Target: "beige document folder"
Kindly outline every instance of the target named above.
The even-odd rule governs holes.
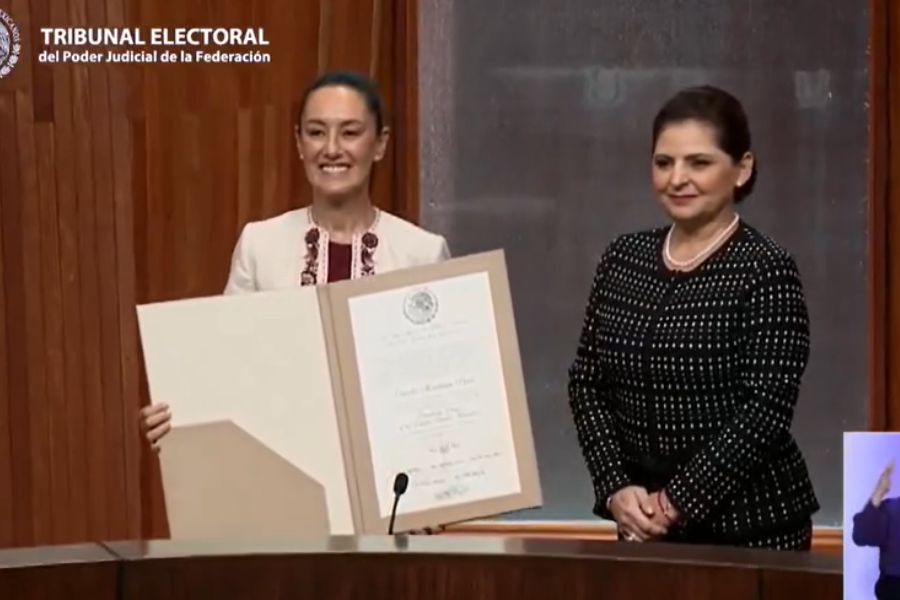
[[[387,532],[394,474],[408,471],[410,487],[398,504],[395,532],[491,516],[541,505],[541,494],[507,273],[502,250],[361,279],[316,287],[150,304],[137,307],[151,399],[171,405],[173,430],[163,441],[160,458],[171,533],[174,538],[268,537],[331,534],[378,534]]]

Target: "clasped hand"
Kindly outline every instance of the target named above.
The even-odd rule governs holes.
[[[640,486],[628,486],[613,494],[609,508],[625,540],[642,542],[660,538],[666,535],[675,520],[674,510],[668,502],[664,492],[648,493],[646,489]]]

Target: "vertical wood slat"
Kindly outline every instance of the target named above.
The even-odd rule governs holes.
[[[6,244],[2,224],[0,224],[0,483],[1,489],[14,490],[12,442],[12,388],[8,372],[8,360],[9,352],[7,340],[9,334],[7,326],[8,319],[7,296],[15,292],[7,279],[5,264]],[[14,524],[16,515],[13,494],[0,494],[0,547],[13,546],[15,542]],[[8,186],[4,186],[5,175],[2,164],[6,164],[6,155],[0,146],[0,222],[7,211],[7,206],[16,200]],[[3,93],[0,93],[0,103],[3,103]]]
[[[296,96],[301,92],[302,71],[314,73],[312,64],[307,60],[303,64],[301,52],[294,50],[289,52],[282,52],[277,63],[266,66],[262,71],[264,88],[269,91],[265,103],[267,114],[266,126],[271,128],[271,159],[271,167],[267,177],[274,209],[282,211],[293,208],[297,199],[291,195],[291,173],[294,169],[296,157],[293,110]],[[303,10],[294,11],[293,20],[309,30],[317,15],[316,3],[309,2]],[[256,3],[254,7],[252,21],[258,26],[265,17],[270,19],[276,15],[267,3]],[[279,21],[272,31],[282,39],[289,39],[289,33],[298,29],[291,27],[290,19]],[[284,72],[291,73],[289,77],[282,76]],[[304,44],[311,48],[314,44]]]
[[[16,138],[16,160],[13,164],[17,172],[18,198],[13,198],[20,221],[7,224],[19,227],[17,242],[19,246],[21,297],[16,300],[22,301],[20,338],[10,347],[25,363],[19,375],[26,381],[21,394],[10,399],[17,406],[11,417],[13,428],[17,423],[28,430],[14,435],[12,454],[31,460],[25,479],[30,483],[30,514],[19,516],[31,525],[30,533],[23,522],[21,532],[36,536],[49,536],[52,532],[52,520],[42,516],[49,513],[49,451],[45,425],[47,416],[43,383],[43,321],[39,306],[41,293],[40,268],[40,238],[36,203],[30,200],[37,196],[37,183],[31,96],[34,82],[27,79],[16,90],[11,98],[15,115],[13,127],[1,128],[7,139]],[[31,27],[30,8],[25,0],[13,0],[12,5],[20,31],[29,31]],[[30,69],[32,60],[30,55],[20,59],[20,68]]]
[[[897,257],[900,250],[900,211],[895,209],[900,203],[900,69],[900,8],[890,0],[870,0],[870,37],[869,176],[869,287],[870,373],[871,388],[869,425],[872,430],[900,431],[900,372],[888,367],[900,358],[900,261]]]
[[[73,72],[73,96],[72,111],[76,165],[76,180],[79,270],[81,274],[80,283],[83,365],[84,380],[85,431],[88,484],[88,520],[90,532],[104,532],[108,531],[108,510],[106,490],[104,441],[106,437],[105,416],[103,412],[102,357],[99,306],[99,279],[96,218],[98,194],[96,188],[93,149],[102,142],[91,122],[91,73],[93,69],[85,65],[67,65]],[[88,20],[86,0],[72,0],[69,5],[71,22],[76,26],[88,26]]]
[[[238,134],[235,125],[237,121],[237,98],[238,92],[236,86],[230,86],[223,92],[231,101],[232,107],[221,112],[218,119],[233,123],[228,127],[213,127],[213,133],[205,139],[204,154],[211,157],[208,167],[218,162],[226,162],[215,158],[217,148],[230,148],[227,162],[233,167],[223,169],[217,173],[210,167],[208,185],[213,202],[201,242],[213,251],[201,252],[202,264],[200,268],[202,272],[215,274],[220,282],[217,292],[221,292],[224,287],[230,265],[231,253],[235,239],[234,232],[237,221],[235,210],[222,210],[220,202],[228,197],[228,203],[233,206],[237,203],[238,189],[238,167],[236,163]],[[222,256],[228,257],[223,261]]]
[[[328,30],[328,51],[326,62],[328,70],[352,70],[362,74],[367,74],[370,65],[372,32],[373,0],[326,0],[330,3],[331,18]]]
[[[277,198],[277,172],[284,167],[277,162],[279,142],[285,133],[279,126],[275,108],[272,104],[266,104],[262,110],[262,145],[263,149],[262,156],[262,184],[261,193],[263,201],[263,214],[274,214],[284,210],[283,199]]]
[[[42,286],[41,265],[42,261],[38,195],[37,161],[35,145],[33,103],[35,79],[27,80],[14,94],[16,131],[8,130],[10,137],[17,136],[19,184],[20,188],[20,213],[22,272],[23,276],[21,293],[24,298],[24,338],[19,341],[18,350],[26,359],[27,396],[15,399],[28,405],[23,412],[28,414],[28,447],[14,448],[30,458],[31,508],[31,534],[37,538],[50,538],[54,534],[50,498],[50,478],[49,413],[46,394],[44,360],[44,321],[41,306]],[[13,0],[12,5],[21,32],[30,32],[32,28],[32,8],[27,0]],[[31,70],[33,58],[27,55],[21,57],[19,67]]]
[[[334,22],[333,11],[333,0],[319,0],[319,15],[317,35],[317,72],[321,73],[329,69],[330,62],[331,36]]]
[[[78,252],[79,241],[76,186],[75,135],[72,121],[73,83],[73,71],[65,65],[53,67],[54,90],[55,180],[57,195],[61,296],[63,309],[62,322],[64,361],[65,412],[63,420],[65,424],[66,470],[68,478],[68,533],[73,541],[90,539],[88,516],[89,497],[87,475],[87,437],[84,386],[80,284],[81,280]],[[67,0],[51,0],[50,10],[52,23],[64,23],[70,20]]]
[[[286,198],[288,202],[287,208],[294,208],[293,202],[298,199],[293,195],[293,179],[292,174],[296,169],[292,167],[296,163],[301,170],[294,134],[295,119],[293,103],[286,103],[278,107],[278,128],[279,134],[276,160],[280,166],[277,172],[278,177],[277,194],[279,198]],[[283,93],[290,95],[289,91],[285,90]],[[300,92],[294,91],[295,94]]]
[[[11,314],[8,298],[15,304],[14,296],[17,290],[6,268],[8,243],[6,239],[3,222],[12,205],[20,201],[19,196],[10,184],[16,164],[9,162],[13,156],[10,147],[0,144],[0,490],[15,490],[14,462],[12,433],[13,429],[13,378],[9,372],[10,348],[14,348],[16,343],[12,338],[13,333],[7,325]],[[13,494],[0,494],[0,548],[17,544],[15,526],[18,506]],[[9,118],[2,116],[9,112],[10,100],[14,91],[9,78],[0,85],[0,131],[11,132]]]
[[[246,201],[239,197],[241,193],[237,172],[241,167],[239,156],[237,124],[240,112],[240,82],[249,69],[237,68],[223,81],[225,85],[220,106],[222,113],[218,116],[222,121],[231,123],[232,127],[215,127],[217,135],[211,140],[219,147],[229,148],[227,162],[228,166],[222,176],[213,177],[214,195],[218,198],[228,198],[232,207]],[[207,255],[206,271],[217,275],[219,282],[216,292],[224,289],[231,265],[231,256],[237,237],[237,229],[240,223],[235,210],[224,211],[215,206],[212,211],[210,236],[218,240],[214,256]],[[264,27],[270,45],[265,49],[271,53],[273,43],[279,33],[268,24],[267,13],[270,2],[230,3],[229,22],[239,26],[242,22],[253,28]],[[264,92],[267,102],[277,102],[278,92],[275,86],[291,79],[281,75],[279,63],[261,65],[256,69],[250,69],[254,83],[254,88]],[[233,232],[230,236],[216,235],[216,232]],[[287,20],[283,14],[279,24]]]
[[[20,179],[19,151],[17,135],[8,136],[0,146],[0,183],[3,187],[4,202],[0,216],[0,227],[3,244],[4,280],[6,291],[7,372],[9,412],[10,446],[13,498],[13,545],[27,545],[34,537],[32,517],[33,511],[32,465],[28,403],[28,367],[25,353],[22,349],[27,336],[25,312],[25,280],[22,251],[23,240],[21,226],[23,200]],[[0,131],[15,132],[17,115],[14,93],[0,94]]]
[[[886,245],[887,223],[885,219],[886,208],[889,204],[888,172],[889,122],[890,109],[888,59],[889,55],[888,36],[890,31],[889,0],[869,0],[870,49],[869,90],[869,153],[868,218],[869,240],[868,282],[869,316],[869,375],[870,379],[869,428],[876,431],[885,430],[891,416],[886,399],[894,395],[887,392],[898,390],[887,381],[886,365],[890,353],[886,343],[891,336],[888,330],[887,284]]]
[[[370,79],[376,79],[380,62],[382,41],[382,32],[384,25],[383,0],[372,0],[372,10],[370,30],[369,59],[367,74]]]
[[[63,351],[60,269],[54,165],[54,142],[52,122],[54,104],[52,70],[48,67],[32,64],[35,57],[25,54],[34,75],[31,97],[21,97],[20,106],[23,112],[30,111],[30,119],[18,119],[20,125],[32,129],[33,159],[37,189],[27,194],[32,213],[26,217],[33,237],[32,250],[26,250],[34,262],[25,270],[33,272],[34,283],[25,287],[37,289],[27,301],[35,315],[28,320],[33,324],[28,341],[34,343],[35,351],[29,355],[39,356],[40,368],[31,367],[32,390],[40,391],[30,399],[32,410],[32,441],[34,458],[35,538],[39,540],[67,540],[71,529],[68,514],[68,471],[67,466],[64,387],[65,367]],[[40,25],[50,19],[50,4],[48,0],[38,0],[29,3],[31,24],[28,30],[32,39],[36,39]],[[17,16],[25,12],[24,2],[15,7]],[[35,339],[37,332],[33,327],[41,327],[40,339]]]
[[[391,21],[394,33],[386,41],[392,45],[382,50],[392,61],[388,68],[395,84],[392,88],[395,94],[394,102],[399,131],[395,154],[395,167],[392,179],[396,201],[392,208],[406,219],[415,222],[419,221],[419,200],[420,180],[419,155],[418,46],[418,21],[417,0],[399,0],[392,5],[395,12]]]
[[[202,113],[187,113],[179,118],[178,152],[173,154],[173,165],[170,173],[174,173],[173,180],[180,182],[175,191],[175,204],[171,226],[177,231],[181,232],[181,243],[184,249],[184,255],[168,264],[168,270],[172,276],[168,280],[164,298],[169,299],[179,296],[179,284],[184,285],[184,290],[191,296],[200,295],[197,275],[202,276],[195,267],[196,258],[203,255],[203,251],[196,245],[195,236],[197,229],[203,226],[202,221],[198,218],[194,227],[185,226],[192,221],[191,214],[202,218],[203,212],[202,208],[203,188],[200,180],[203,175],[202,163],[201,130]]]
[[[322,2],[309,2],[304,4],[305,11],[296,11],[293,16],[293,21],[285,19],[279,31],[281,39],[289,40],[288,32],[296,32],[310,40],[308,47],[298,51],[289,47],[287,43],[283,43],[278,50],[279,61],[287,61],[287,65],[281,68],[294,76],[283,79],[286,85],[282,89],[282,101],[289,111],[291,127],[288,133],[290,137],[290,148],[287,155],[288,161],[285,165],[289,182],[288,196],[294,208],[309,202],[310,191],[298,156],[294,131],[298,116],[302,94],[305,89],[325,67],[324,58],[321,49],[327,46],[327,28],[323,29],[322,22]],[[310,61],[307,52],[318,52],[316,62]],[[272,5],[267,14],[273,14],[277,7]]]
[[[164,139],[161,121],[164,95],[161,91],[161,72],[156,69],[141,69],[141,88],[137,91],[143,115],[133,123],[133,155],[132,166],[134,174],[132,193],[134,200],[134,249],[136,302],[141,303],[156,300],[154,296],[161,287],[159,263],[160,248],[156,245],[159,240],[170,236],[158,197],[167,198],[168,187],[159,192],[154,186],[164,186],[162,162],[159,152],[151,152],[159,147]],[[141,522],[142,537],[148,538],[165,537],[168,533],[158,463],[156,457],[142,440],[140,444]],[[161,25],[157,3],[136,0],[136,16],[132,25],[144,24]],[[138,371],[139,405],[147,404],[149,397],[144,368]],[[142,359],[139,346],[137,355]]]
[[[108,367],[119,372],[118,413],[122,453],[117,468],[121,469],[122,491],[125,519],[121,529],[113,532],[131,540],[140,537],[141,498],[140,481],[140,443],[137,424],[139,405],[139,369],[135,309],[135,279],[132,195],[132,144],[130,116],[131,110],[129,92],[134,79],[133,73],[124,73],[120,70],[109,69],[110,80],[108,100],[111,111],[111,117],[113,176],[112,209],[113,219],[114,253],[117,259],[114,277],[117,287],[119,349],[118,364]],[[107,0],[108,23],[113,27],[126,27],[126,0]]]
[[[390,57],[381,52],[381,63],[378,68],[374,80],[378,86],[383,101],[385,114],[385,123],[390,129],[390,137],[386,152],[382,160],[374,165],[372,174],[371,191],[372,202],[377,206],[388,211],[405,217],[402,211],[397,210],[398,201],[394,179],[397,160],[397,156],[403,143],[403,122],[397,111],[397,102],[393,88],[386,83],[390,81],[393,65]],[[388,36],[394,36],[393,21],[386,21],[383,26],[389,28]]]
[[[33,94],[32,98],[34,119],[35,123],[47,123],[52,122],[54,111],[53,101],[54,97],[53,88],[54,82],[52,69],[46,66],[35,65],[33,69]],[[29,0],[31,23],[28,33],[28,40],[40,40],[40,27],[46,27],[50,21],[50,0]],[[32,57],[26,53],[24,57],[30,60]],[[17,9],[16,14],[20,14]]]
[[[50,463],[49,412],[45,390],[44,330],[43,313],[41,309],[42,293],[42,262],[39,203],[32,200],[38,198],[37,166],[32,105],[29,96],[18,91],[15,95],[20,179],[23,200],[21,211],[21,221],[24,297],[25,338],[21,344],[27,364],[28,395],[20,401],[27,402],[30,432],[29,438],[31,459],[32,509],[33,535],[39,539],[51,539],[53,534],[53,520],[46,517],[52,514],[50,500]]]
[[[144,204],[142,213],[136,216],[136,221],[146,223],[148,229],[141,241],[144,245],[136,245],[136,259],[141,262],[144,278],[140,281],[146,293],[138,295],[138,302],[148,302],[158,300],[157,291],[164,289],[163,277],[165,272],[160,266],[160,257],[166,258],[161,246],[164,239],[171,239],[171,233],[168,229],[168,221],[162,199],[171,197],[171,187],[165,176],[165,163],[169,148],[162,146],[166,139],[163,134],[165,124],[162,119],[163,96],[160,90],[159,78],[152,72],[147,72],[145,79],[144,97],[146,118],[141,122],[144,146],[145,172],[144,180],[140,182]]]
[[[113,448],[122,450],[114,452],[104,451],[103,470],[105,483],[103,495],[106,499],[107,519],[106,539],[120,539],[125,537],[126,510],[124,472],[124,439],[121,425],[123,416],[121,374],[118,365],[120,353],[119,341],[121,317],[119,313],[115,229],[115,207],[113,189],[113,155],[112,146],[109,66],[91,70],[90,84],[91,122],[94,135],[92,144],[95,188],[96,258],[99,279],[98,283],[99,309],[102,316],[99,320],[99,330],[101,369],[101,396],[97,398],[104,420],[104,435],[99,441],[104,449]],[[91,27],[101,27],[108,23],[104,0],[88,0],[88,22]]]
[[[237,135],[236,148],[237,196],[236,209],[237,221],[237,235],[242,225],[250,220],[251,210],[251,201],[253,193],[251,169],[252,153],[252,138],[253,134],[252,121],[252,108],[238,108],[236,118],[236,129]]]
[[[251,184],[252,190],[250,208],[251,219],[256,220],[272,216],[266,213],[265,197],[262,192],[264,167],[263,163],[264,143],[264,117],[262,107],[256,106],[251,109]]]
[[[417,50],[417,2],[413,0],[398,0],[386,4],[381,15],[381,34],[372,43],[380,43],[376,80],[379,84],[387,109],[387,113],[392,130],[391,140],[385,159],[378,164],[374,172],[372,189],[373,201],[379,206],[413,222],[418,222],[419,171],[418,164],[418,105],[417,84],[418,80],[416,54]]]
[[[62,543],[73,541],[69,511],[69,480],[67,444],[65,366],[62,287],[60,261],[59,224],[54,166],[56,162],[54,126],[43,122],[36,127],[38,162],[38,174],[40,185],[40,222],[43,263],[43,298],[42,309],[46,317],[44,330],[45,338],[46,375],[45,390],[48,398],[50,461],[50,500],[52,504],[53,540]]]
[[[132,171],[131,193],[133,205],[134,267],[134,291],[136,303],[145,302],[149,295],[149,263],[144,250],[149,246],[147,227],[138,224],[146,224],[148,215],[147,182],[148,177],[147,130],[144,119],[134,121],[131,127],[132,147],[131,167]],[[165,538],[168,534],[165,516],[158,462],[146,443],[141,439],[138,446],[139,470],[139,491],[141,511],[139,526],[142,538]],[[139,344],[135,351],[139,366],[137,374],[138,406],[145,405],[149,399],[141,349]]]
[[[886,172],[886,190],[882,215],[884,222],[884,247],[881,255],[887,264],[885,305],[887,313],[885,371],[888,379],[885,397],[887,418],[886,429],[893,431],[900,430],[900,375],[896,368],[891,369],[890,364],[896,364],[900,356],[900,260],[897,255],[900,250],[900,213],[897,209],[900,204],[900,105],[900,25],[900,8],[895,1],[887,0],[884,5],[884,22],[887,27],[884,54],[883,69],[888,70],[886,74],[886,84],[881,113],[886,121],[874,125],[887,135],[884,165]]]
[[[166,203],[174,204],[172,173],[167,172],[175,149],[168,136],[174,129],[169,118],[174,106],[180,106],[179,98],[173,94],[167,85],[168,77],[165,69],[145,69],[142,99],[145,109],[145,118],[142,123],[145,140],[146,175],[142,192],[146,201],[145,213],[136,217],[136,222],[145,223],[148,230],[144,246],[136,246],[137,259],[144,262],[146,295],[138,295],[138,302],[156,301],[162,298],[161,294],[166,288],[167,270],[161,266],[169,263],[165,240],[172,239],[169,209]],[[143,22],[161,25],[162,20],[161,7],[158,3],[141,1],[140,5]],[[179,22],[178,11],[173,11],[173,21]]]

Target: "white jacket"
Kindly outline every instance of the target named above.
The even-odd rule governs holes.
[[[314,227],[308,207],[284,213],[273,218],[249,223],[245,225],[233,252],[230,272],[224,293],[229,294],[292,288],[300,285],[300,275],[306,266],[307,254],[306,233]],[[375,223],[370,231],[378,237],[378,245],[373,249],[374,270],[375,274],[438,262],[451,257],[444,237],[427,231],[411,223],[379,209]],[[327,256],[327,238],[320,247],[319,254]],[[325,278],[321,273],[318,283],[322,283]]]

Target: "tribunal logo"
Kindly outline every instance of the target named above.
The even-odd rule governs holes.
[[[21,49],[21,40],[19,30],[12,18],[4,11],[0,8],[0,79],[8,75],[15,66],[19,60]]]
[[[404,302],[404,314],[409,321],[417,325],[428,323],[435,317],[438,307],[438,302],[437,297],[427,288],[414,291],[407,295]]]

